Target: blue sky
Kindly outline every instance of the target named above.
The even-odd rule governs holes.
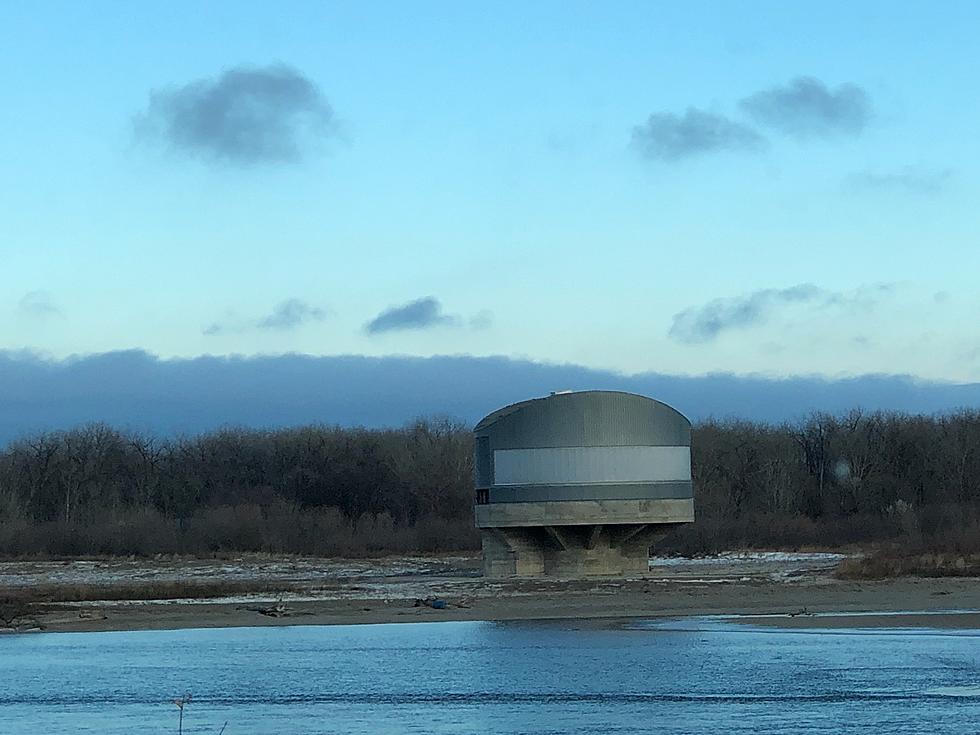
[[[883,372],[954,381],[980,381],[977,213],[980,142],[976,3],[287,3],[7,3],[0,11],[0,263],[0,349],[61,357],[133,348],[168,358],[211,354],[498,355],[630,373],[850,376]],[[216,104],[234,117],[202,128]]]

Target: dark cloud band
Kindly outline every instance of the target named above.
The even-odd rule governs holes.
[[[857,407],[931,413],[980,403],[980,385],[935,383],[896,376],[867,376],[844,380],[787,377],[773,380],[720,374],[692,378],[651,373],[630,376],[573,365],[553,365],[496,357],[435,357],[429,358],[348,356],[208,357],[163,360],[139,351],[97,354],[58,362],[0,350],[0,444],[35,430],[65,428],[95,420],[160,434],[195,433],[229,425],[265,428],[313,423],[366,426],[398,426],[421,415],[448,414],[473,422],[495,408],[560,388],[625,390],[653,396],[674,406],[693,419],[730,416],[767,421],[783,421],[813,410],[836,412]]]

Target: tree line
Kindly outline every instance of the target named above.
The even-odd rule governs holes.
[[[855,410],[840,416],[818,413],[794,424],[771,425],[735,421],[703,423],[695,427],[692,445],[692,465],[699,522],[680,533],[691,552],[757,546],[839,546],[889,540],[902,542],[910,552],[926,549],[980,552],[980,412],[970,409],[947,415],[928,416]]]
[[[261,552],[347,555],[476,549],[480,539],[472,524],[473,450],[470,428],[449,419],[425,419],[397,429],[374,430],[316,426],[274,430],[226,429],[198,436],[166,439],[98,424],[22,437],[0,451],[0,555],[86,555]],[[980,411],[965,411],[951,415],[922,416],[854,411],[845,415],[815,414],[797,423],[774,425],[736,421],[708,421],[693,427],[692,460],[698,521],[664,540],[664,552],[704,553],[730,548],[831,546],[893,540],[917,546],[980,551]]]

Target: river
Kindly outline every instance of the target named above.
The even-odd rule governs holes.
[[[642,623],[439,623],[318,627],[308,626],[99,633],[29,634],[0,637],[0,732],[4,735],[176,733],[179,713],[172,699],[191,693],[184,707],[183,732],[237,735],[320,733],[797,733],[977,733],[980,729],[980,631],[915,629],[799,630],[757,627],[702,618]]]

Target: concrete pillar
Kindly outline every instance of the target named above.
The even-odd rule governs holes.
[[[488,577],[542,576],[544,572],[543,544],[535,532],[541,529],[509,528],[485,529],[481,533],[484,565],[484,575]]]

